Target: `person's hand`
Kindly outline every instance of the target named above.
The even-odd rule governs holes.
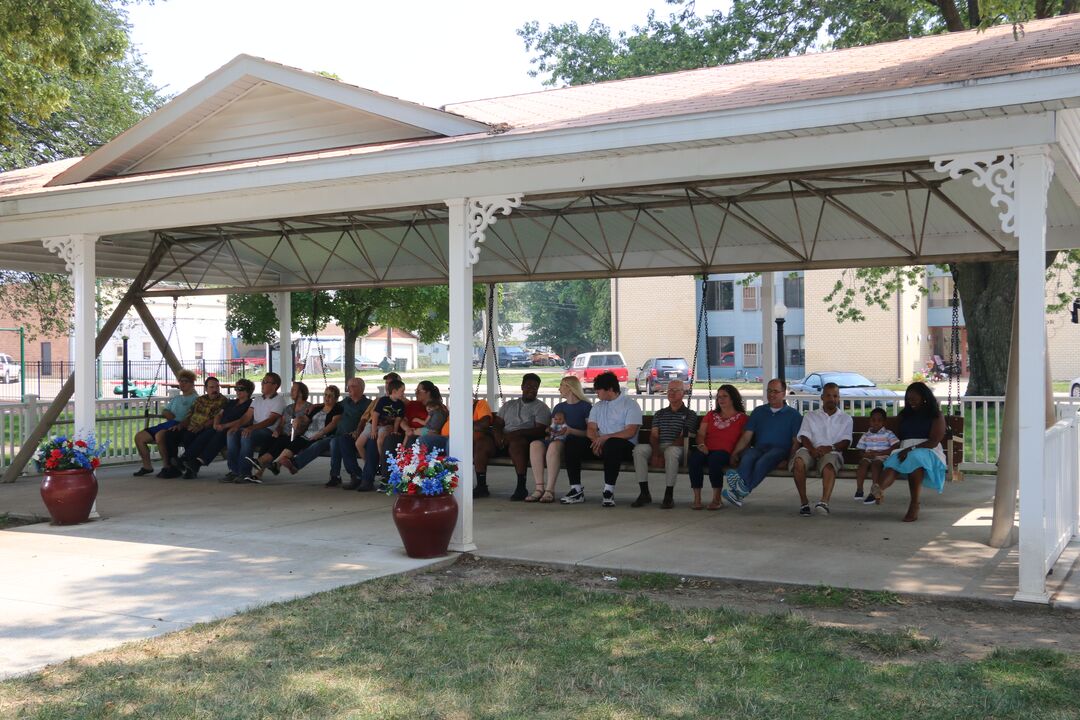
[[[569,432],[569,426],[564,426],[553,433],[553,436],[560,437],[567,436]]]
[[[600,455],[604,444],[607,438],[608,437],[602,435],[597,437],[597,439],[592,442],[590,447],[595,455]]]
[[[911,448],[905,448],[898,453],[898,457],[901,462],[905,461],[910,453]]]
[[[280,434],[277,430],[273,431],[272,436],[273,438],[277,438],[280,437]]]
[[[241,432],[241,436],[245,438],[250,436],[251,432],[252,434],[252,429],[249,427],[245,427]]]

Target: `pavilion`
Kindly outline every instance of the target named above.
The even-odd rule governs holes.
[[[39,272],[71,272],[75,289],[75,373],[38,430],[43,433],[74,391],[77,433],[94,426],[94,359],[130,307],[150,319],[144,297],[261,292],[277,299],[283,345],[290,340],[288,293],[295,290],[450,283],[451,385],[471,386],[472,283],[925,264],[962,260],[1019,260],[1019,361],[1020,573],[1018,600],[1046,601],[1044,574],[1077,531],[1079,468],[1076,418],[1046,429],[1044,251],[1080,247],[1080,14],[1027,23],[1018,38],[1006,27],[454,104],[434,109],[249,56],[239,56],[89,156],[0,174],[0,267]],[[131,279],[131,287],[95,337],[94,282],[98,275]],[[471,467],[468,403],[452,402],[452,443],[466,468]],[[473,549],[471,495],[463,492],[454,549]],[[19,457],[5,480],[20,472],[28,457]]]

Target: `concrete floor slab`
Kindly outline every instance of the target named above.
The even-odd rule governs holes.
[[[52,662],[232,614],[253,605],[287,599],[431,564],[406,558],[391,520],[392,497],[323,488],[325,460],[297,475],[272,478],[263,486],[220,485],[212,471],[193,481],[132,478],[130,466],[100,470],[99,520],[77,526],[29,525],[0,532],[0,559],[8,580],[0,588],[0,677],[32,670]],[[488,474],[495,495],[475,503],[475,532],[479,556],[573,565],[611,572],[662,572],[767,582],[830,585],[1010,602],[1017,585],[1016,548],[997,550],[985,545],[990,525],[994,478],[971,475],[962,483],[948,485],[943,495],[925,494],[918,523],[900,523],[907,501],[905,488],[893,490],[882,507],[864,506],[851,499],[851,482],[841,483],[833,497],[831,517],[801,518],[791,480],[767,479],[742,510],[691,511],[686,478],[680,476],[674,509],[628,507],[638,489],[629,477],[620,486],[615,509],[599,505],[600,475],[586,472],[587,504],[571,506],[509,503],[513,471],[499,467]],[[47,518],[34,477],[0,487],[0,513]],[[1050,578],[1050,592],[1065,605],[1080,596],[1080,544],[1073,543]],[[661,477],[654,477],[652,496],[662,497]]]

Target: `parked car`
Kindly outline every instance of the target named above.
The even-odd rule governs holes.
[[[334,358],[328,358],[323,362],[327,372],[337,373],[343,371],[344,365],[344,356],[338,356]],[[354,356],[354,366],[356,370],[368,370],[378,368],[379,366],[378,362],[369,358],[358,356]]]
[[[523,348],[514,346],[501,346],[497,348],[497,357],[499,368],[514,367],[529,367],[531,364],[531,357]]]
[[[797,382],[789,383],[788,389],[790,394],[820,394],[823,386],[828,383],[835,383],[839,386],[841,398],[852,397],[903,397],[902,393],[887,389],[879,388],[874,382],[855,372],[837,371],[827,371],[810,374]]]
[[[234,367],[244,366],[247,367],[261,367],[266,365],[266,354],[264,348],[258,347],[242,351],[240,355],[230,359],[230,364]]]
[[[1080,376],[1071,382],[1070,392],[1070,396],[1074,398],[1080,398]]]
[[[645,392],[650,394],[667,392],[668,383],[673,380],[690,381],[692,375],[688,361],[684,358],[678,357],[660,357],[656,358],[649,358],[638,370],[634,383],[635,391],[639,394]]]
[[[20,377],[20,364],[9,355],[0,353],[0,376],[4,383],[18,382]]]
[[[564,363],[562,358],[557,354],[553,352],[540,350],[536,350],[531,353],[531,361],[533,365],[542,366],[562,366]]]
[[[625,360],[620,352],[607,351],[584,353],[576,356],[564,375],[578,377],[587,393],[592,391],[592,383],[599,374],[606,372],[614,372],[621,385],[625,386],[628,381],[629,375]]]

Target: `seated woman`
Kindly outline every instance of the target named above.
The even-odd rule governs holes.
[[[428,436],[438,437],[443,426],[448,422],[449,412],[441,397],[441,393],[437,386],[427,381],[423,381],[429,384],[425,389],[426,401],[425,409],[427,414],[424,424],[416,429],[406,424],[403,430],[403,443],[409,445]]]
[[[706,509],[715,510],[723,506],[722,493],[724,486],[724,470],[730,463],[732,453],[748,420],[740,393],[734,386],[725,383],[717,391],[715,408],[707,413],[700,423],[697,435],[697,444],[692,448],[688,461],[688,468],[693,496],[691,509],[702,510],[701,494],[706,466],[713,491],[713,497]]]
[[[884,474],[879,484],[873,484],[864,504],[882,504],[884,491],[896,481],[898,475],[907,476],[910,495],[909,507],[902,521],[912,522],[918,519],[920,490],[923,485],[936,489],[939,493],[943,490],[946,473],[945,457],[941,444],[946,432],[946,423],[937,401],[929,387],[920,381],[908,386],[905,393],[905,405],[898,415],[900,419],[900,449],[891,454],[884,462]]]
[[[141,468],[133,473],[134,476],[143,476],[154,472],[150,456],[149,444],[157,444],[163,459],[163,469],[168,467],[166,431],[177,425],[188,416],[198,396],[195,386],[195,373],[185,369],[177,373],[177,380],[180,390],[180,394],[169,399],[162,414],[166,421],[153,425],[135,434],[134,439],[141,461]]]
[[[310,393],[306,383],[297,381],[292,384],[290,391],[291,403],[285,407],[281,417],[274,426],[269,442],[260,454],[246,459],[252,470],[248,478],[256,483],[261,482],[263,471],[281,452],[298,438],[302,440],[309,421],[308,414],[312,407],[308,399]]]
[[[550,439],[532,441],[528,447],[535,488],[532,494],[526,498],[525,502],[553,503],[556,482],[567,444],[580,444],[582,449],[567,456],[571,461],[580,458],[589,442],[587,436],[587,424],[592,406],[585,396],[579,378],[570,376],[562,378],[558,390],[562,399],[552,410],[552,419],[559,413],[564,417],[564,428],[549,431]],[[580,460],[572,466],[568,461],[567,472],[571,485],[580,484]]]
[[[322,404],[312,407],[309,413],[309,421],[303,435],[281,451],[269,466],[272,472],[277,468],[285,467],[292,475],[329,449],[337,432],[344,408],[340,401],[341,393],[337,385],[328,385],[325,390]],[[340,478],[332,477],[325,487],[340,487]]]

